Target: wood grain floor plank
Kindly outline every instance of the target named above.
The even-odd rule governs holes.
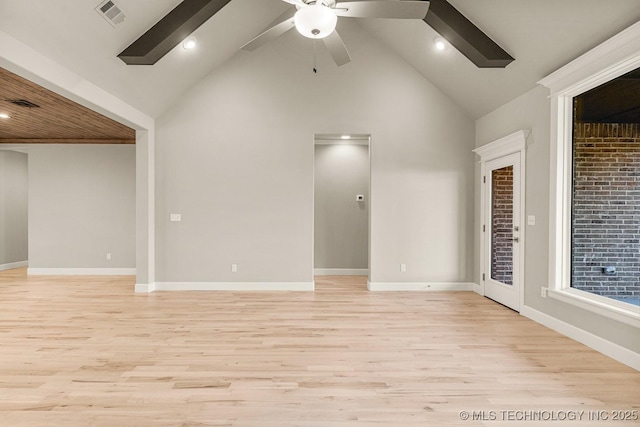
[[[281,292],[175,292],[135,295],[131,277],[27,277],[25,268],[0,272],[0,424],[10,426],[294,426],[298,427],[516,425],[505,420],[460,420],[459,411],[542,410],[640,410],[640,373],[471,292],[412,293],[408,292],[371,293],[366,290],[366,277],[317,277],[315,293]],[[618,424],[584,421],[580,426]],[[640,425],[629,421],[619,425]]]

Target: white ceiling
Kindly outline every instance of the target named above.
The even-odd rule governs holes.
[[[178,47],[153,66],[127,66],[116,56],[181,1],[179,0],[114,0],[127,16],[124,23],[114,29],[94,11],[100,0],[0,0],[0,29],[151,116],[157,117],[188,89],[235,54],[250,54],[239,49],[286,9],[289,5],[279,0],[234,0],[195,32],[199,45],[196,51],[188,52]],[[359,19],[347,24],[386,45],[464,109],[472,119],[478,118],[533,88],[538,80],[632,24],[640,20],[640,0],[448,0],[453,5],[512,55],[516,60],[505,69],[479,69],[452,48],[443,54],[433,51],[432,43],[437,34],[422,21]]]
[[[457,51],[450,49],[445,56],[437,53],[431,47],[437,34],[429,27],[421,22],[395,22],[380,20],[364,22],[363,27],[380,38],[431,82],[466,110],[472,118],[477,119],[535,87],[537,81],[636,22],[640,19],[640,1],[636,0],[447,0],[511,55],[516,60],[504,69],[478,69]]]

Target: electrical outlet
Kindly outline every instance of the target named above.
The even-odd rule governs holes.
[[[113,259],[112,258],[112,257],[111,253],[107,253],[106,255],[106,259],[109,260]]]
[[[181,214],[170,214],[170,221],[173,222],[181,222]]]
[[[231,267],[231,271],[234,273],[238,272],[237,271],[237,264],[232,264]]]
[[[542,298],[546,298],[547,296],[548,288],[544,287],[542,287],[541,290],[541,296]]]
[[[404,273],[405,271],[406,273],[406,264],[401,264],[400,267],[400,271]]]

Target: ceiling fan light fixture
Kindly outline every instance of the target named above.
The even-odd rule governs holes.
[[[308,38],[317,39],[321,39],[327,37],[335,30],[337,23],[337,15],[328,7],[319,0],[316,4],[302,7],[297,11],[294,17],[295,27],[300,34]]]

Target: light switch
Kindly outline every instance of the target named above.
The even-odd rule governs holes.
[[[536,223],[536,217],[533,215],[529,215],[527,219],[527,224],[530,226],[534,226]]]
[[[173,222],[180,222],[181,220],[181,214],[170,214],[170,221]]]

